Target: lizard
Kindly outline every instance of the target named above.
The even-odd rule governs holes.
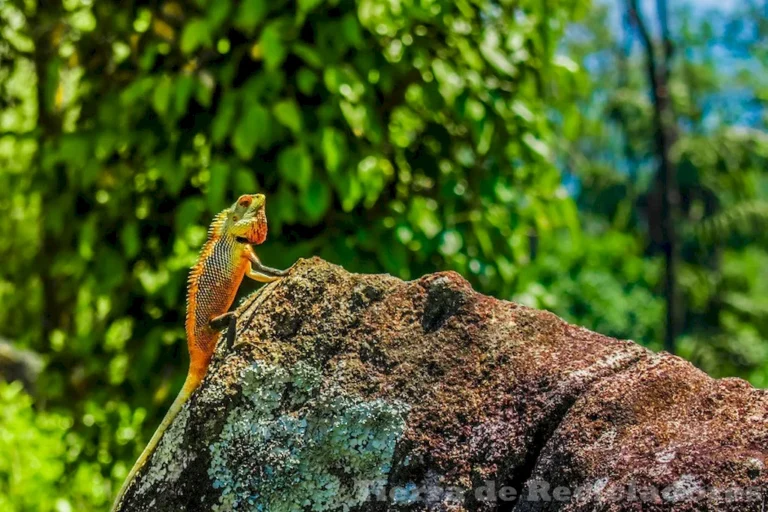
[[[130,484],[155,450],[162,436],[206,374],[220,331],[227,327],[229,336],[233,336],[236,320],[234,312],[229,311],[242,280],[246,276],[258,282],[271,282],[284,276],[288,272],[264,266],[251,246],[264,243],[267,233],[267,222],[265,210],[266,197],[262,194],[241,195],[235,203],[215,216],[196,264],[191,268],[188,280],[185,328],[190,361],[187,377],[181,390],[154,434],[124,481],[112,508],[113,512],[118,509]]]

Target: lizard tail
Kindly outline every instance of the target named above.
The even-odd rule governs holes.
[[[182,388],[168,411],[147,445],[137,460],[126,478],[114,502],[111,512],[116,512],[120,507],[126,492],[139,471],[143,468],[150,457],[154,452],[164,433],[176,417],[192,393],[198,386],[202,379],[194,372],[190,371]]]

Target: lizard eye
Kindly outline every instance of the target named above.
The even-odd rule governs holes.
[[[236,237],[236,239],[237,243],[241,243],[245,244],[249,243],[248,239],[244,237],[240,236]]]
[[[241,218],[237,215],[233,215],[232,219],[234,222],[238,222],[240,219]]]

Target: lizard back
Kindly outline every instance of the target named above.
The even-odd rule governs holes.
[[[247,268],[248,262],[242,246],[231,236],[223,232],[223,227],[226,220],[226,212],[222,212],[214,220],[209,231],[208,239],[202,249],[197,263],[190,271],[188,282],[186,321],[185,325],[191,365],[195,370],[206,368],[219,333],[209,326],[209,320],[227,312],[232,304]]]

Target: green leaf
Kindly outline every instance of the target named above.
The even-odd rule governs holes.
[[[225,197],[230,170],[229,165],[221,160],[215,160],[211,165],[209,170],[210,174],[210,178],[208,183],[207,196],[208,206],[211,211],[219,211],[225,207],[226,197]]]
[[[172,81],[168,75],[164,75],[158,82],[153,91],[152,102],[155,110],[159,116],[163,117],[167,114],[169,105],[170,105]]]
[[[480,123],[482,127],[477,143],[477,153],[482,156],[488,153],[492,143],[495,125],[494,127],[493,118],[484,118]]]
[[[177,117],[183,116],[186,112],[187,106],[196,85],[196,81],[194,77],[190,75],[182,75],[177,79],[175,86],[175,94],[174,111]]]
[[[268,11],[268,5],[267,0],[244,0],[241,5],[234,19],[235,26],[250,35],[259,23],[264,19]]]
[[[133,258],[138,255],[141,247],[141,241],[138,223],[134,221],[125,224],[120,233],[120,238],[123,249],[127,258]]]
[[[235,129],[232,135],[232,144],[239,157],[245,160],[250,160],[253,156],[257,147],[261,144],[266,144],[266,137],[270,119],[269,112],[259,103],[253,102],[247,105],[246,110]]]
[[[131,339],[133,332],[133,328],[134,322],[132,318],[128,317],[122,317],[112,322],[106,332],[104,339],[104,348],[109,352],[117,352],[123,350],[127,342]]]
[[[94,247],[98,233],[98,217],[92,214],[80,224],[80,230],[78,234],[79,238],[78,249],[78,255],[85,260],[92,260],[94,253]]]
[[[156,85],[156,79],[151,76],[146,76],[134,81],[125,87],[120,93],[120,105],[124,107],[131,107],[138,103],[145,103],[148,95]],[[102,103],[102,108],[106,110],[113,106],[111,103]]]
[[[339,175],[334,181],[334,185],[341,199],[343,212],[351,212],[364,196],[364,191],[359,179],[357,179],[355,170],[351,168],[349,173]]]
[[[259,189],[259,185],[254,172],[246,167],[241,167],[234,173],[233,182],[234,180],[233,186],[236,193],[235,195],[238,195],[257,192]]]
[[[378,199],[384,189],[386,184],[394,174],[394,168],[389,160],[371,155],[361,160],[358,165],[357,174],[361,184],[365,192],[365,205],[370,208]]]
[[[197,224],[201,219],[201,214],[204,210],[205,206],[202,198],[198,197],[192,197],[186,199],[179,204],[175,211],[175,220],[174,224],[176,233],[179,235],[183,235],[186,229]]]
[[[368,121],[368,114],[364,105],[355,105],[346,101],[341,101],[340,106],[343,115],[349,126],[355,135],[359,137],[363,135]]]
[[[334,175],[347,158],[347,143],[345,137],[337,130],[331,127],[327,127],[323,130],[322,137],[322,149],[325,166],[330,175]]]
[[[186,180],[186,175],[184,167],[177,164],[173,155],[173,151],[169,150],[158,157],[155,165],[161,177],[166,184],[168,190],[172,196],[177,196],[183,187]]]
[[[324,2],[326,0],[298,0],[298,4],[300,12],[308,12],[312,10]]]
[[[307,67],[303,67],[298,71],[296,80],[299,90],[305,95],[310,95],[313,93],[315,85],[317,84],[318,78],[316,74],[312,71],[306,68]]]
[[[81,168],[87,164],[89,155],[91,151],[91,139],[81,134],[74,133],[63,135],[59,141],[58,154],[60,161],[66,163],[71,167],[76,169]],[[87,179],[84,183],[87,184]]]
[[[188,22],[183,31],[180,42],[180,47],[183,53],[191,53],[201,46],[211,47],[213,43],[211,34],[208,25],[204,19],[198,18],[194,18]]]
[[[420,196],[412,198],[410,210],[408,213],[408,219],[411,225],[416,228],[430,240],[440,233],[442,229],[441,221],[437,214],[436,210],[430,206],[430,202],[425,198]]]
[[[356,15],[349,13],[344,16],[341,22],[341,33],[350,46],[357,48],[362,46],[363,42],[363,37],[361,28]]]
[[[96,159],[89,159],[83,166],[79,167],[81,186],[86,189],[95,183],[99,175],[103,168],[101,164]],[[84,154],[88,156],[88,153]]]
[[[270,201],[271,206],[270,211],[271,216],[279,223],[287,223],[292,224],[296,222],[298,217],[299,209],[296,204],[296,196],[293,190],[287,183],[283,182],[279,187],[273,198]]]
[[[53,111],[57,108],[56,101],[57,94],[59,90],[59,83],[61,64],[61,58],[51,58],[47,65],[46,80],[44,86],[45,109],[48,111]],[[129,95],[126,88],[123,92],[123,96]]]
[[[548,160],[551,158],[551,154],[549,146],[544,142],[539,139],[533,134],[530,132],[526,132],[523,136],[521,140],[530,150],[539,156],[543,159]]]
[[[273,108],[273,113],[278,121],[296,134],[302,131],[302,117],[301,112],[295,100],[291,99],[287,99],[277,103]]]
[[[209,7],[207,12],[206,19],[210,30],[214,31],[218,29],[227,19],[231,6],[230,0],[214,0]]]
[[[311,223],[316,223],[321,220],[329,208],[331,203],[331,192],[327,183],[315,177],[306,189],[303,190],[300,197],[300,202],[302,209],[307,214],[307,220]]]
[[[321,68],[323,65],[323,60],[321,54],[314,48],[312,46],[297,42],[293,46],[293,52],[309,65],[316,68]]]
[[[274,70],[278,69],[285,59],[287,55],[287,49],[282,39],[282,33],[285,27],[283,20],[275,20],[267,25],[262,31],[259,43],[263,56],[265,66],[267,70]]]
[[[108,369],[109,384],[114,386],[123,383],[130,368],[130,363],[128,354],[122,353],[113,357],[110,361]]]
[[[311,157],[305,147],[301,145],[296,145],[283,150],[278,157],[278,166],[280,174],[289,182],[294,184],[300,189],[304,190],[309,186],[312,176],[312,162]]]
[[[210,107],[212,102],[214,91],[216,85],[211,74],[207,73],[201,73],[195,89],[195,98],[198,103],[206,109]]]
[[[507,52],[501,48],[501,37],[495,29],[486,29],[484,37],[480,45],[480,51],[485,58],[498,72],[511,76],[516,76],[518,72],[514,64],[509,59]]]
[[[211,125],[211,133],[212,141],[216,144],[220,144],[228,135],[236,114],[236,109],[237,99],[236,95],[231,92],[225,92]]]
[[[147,72],[151,70],[154,66],[157,59],[158,53],[156,45],[145,49],[139,60],[139,66],[141,70]]]

